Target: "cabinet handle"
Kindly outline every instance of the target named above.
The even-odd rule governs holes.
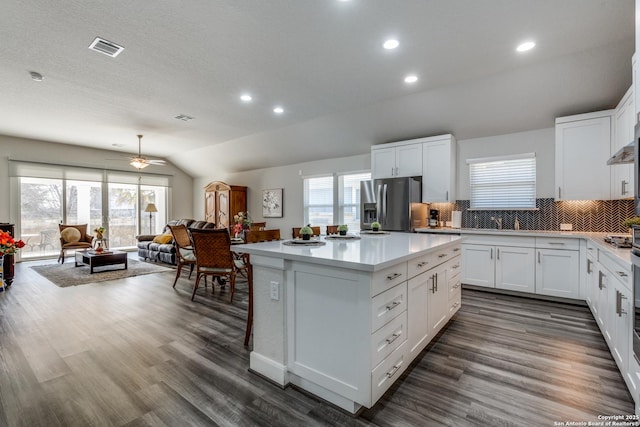
[[[386,306],[386,310],[389,311],[393,310],[395,308],[401,304],[401,302],[397,301],[395,301],[389,305]]]
[[[626,186],[628,183],[624,180],[622,180],[622,189],[621,194],[623,195],[627,194]]]
[[[490,251],[490,259],[493,259],[493,248],[491,248]]]
[[[386,374],[388,378],[390,378],[394,376],[399,369],[401,367],[397,365],[394,365],[392,369],[388,372]]]
[[[457,270],[460,266],[460,264],[455,264],[455,265],[451,267],[451,268],[455,270],[456,268]]]
[[[445,200],[448,201],[449,201],[449,192],[447,189],[446,194]]]
[[[457,308],[459,306],[459,302],[455,302],[452,307],[453,308]]]
[[[399,332],[398,334],[394,333],[395,334],[392,334],[390,338],[386,339],[387,344],[390,344],[394,342],[400,336]]]
[[[439,253],[438,258],[442,258],[447,256],[447,255],[445,252],[444,254],[440,254]]]
[[[553,245],[565,245],[565,242],[547,242],[548,244]]]
[[[461,248],[457,247],[453,249],[453,252],[457,252],[461,250]]]
[[[621,317],[621,306],[622,302],[621,298],[621,294],[617,289],[616,291],[616,311],[615,311],[618,316]]]
[[[393,280],[401,276],[403,274],[399,273],[395,273],[389,276],[387,276],[388,281],[389,280]]]
[[[500,251],[498,247],[496,250],[496,255],[497,253],[496,259],[499,260],[500,258]]]
[[[601,270],[599,271],[598,286],[601,291],[603,288],[606,289],[606,287],[604,284],[604,279],[603,281],[604,276],[605,276]]]
[[[456,289],[460,287],[460,284],[457,284],[452,287],[455,289]]]
[[[621,293],[619,293],[620,297],[620,305],[619,316],[620,318],[623,314],[626,315],[627,313],[622,307],[622,300],[626,300],[627,298],[626,296]]]
[[[588,259],[587,260],[587,273],[590,274],[592,273],[592,261]]]
[[[437,275],[432,275],[430,278],[430,279],[432,283],[432,288],[430,289],[434,295],[436,291],[436,279]]]
[[[419,268],[423,267],[429,263],[425,261],[423,262],[421,262],[417,264],[418,269]]]
[[[538,262],[540,265],[541,261],[541,254],[539,250],[538,252]]]
[[[561,187],[558,187],[558,198],[561,199]]]
[[[435,288],[435,292],[438,292],[438,274],[434,274],[435,286],[434,284]]]
[[[622,277],[627,277],[628,275],[623,271],[616,271],[617,274]]]

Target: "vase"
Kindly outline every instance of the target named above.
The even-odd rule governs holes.
[[[96,235],[96,239],[103,239],[103,234],[99,232],[97,232]]]
[[[303,240],[310,240],[311,236],[310,234],[303,234],[301,235]]]
[[[3,273],[4,259],[4,253],[1,257],[0,255],[0,292],[3,292],[5,289],[4,277]]]

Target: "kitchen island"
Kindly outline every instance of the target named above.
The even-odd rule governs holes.
[[[352,238],[334,240],[324,237],[309,246],[295,245],[281,241],[234,246],[234,251],[250,253],[254,282],[254,307],[253,350],[250,356],[250,369],[282,386],[293,384],[353,413],[376,402],[460,307],[460,237],[448,235],[427,235],[411,233],[354,234]]]

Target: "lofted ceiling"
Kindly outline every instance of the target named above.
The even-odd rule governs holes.
[[[634,0],[188,0],[123,1],[67,0],[60,2],[29,0],[4,0],[0,20],[0,134],[133,153],[137,151],[137,134],[144,134],[142,153],[148,156],[165,158],[194,177],[366,153],[373,144],[450,132],[460,140],[554,126],[554,117],[614,107],[631,83],[631,56],[634,51]],[[87,49],[89,44],[98,36],[126,48],[115,58]],[[536,47],[527,53],[516,53],[515,46],[526,39],[536,40]],[[381,48],[384,39],[396,37],[401,45],[391,52]],[[420,79],[410,86],[402,80],[410,72]],[[43,82],[32,81],[30,70],[44,75]],[[239,96],[251,92],[252,103],[241,102]],[[181,113],[195,118],[187,122],[174,118]],[[279,116],[272,111],[277,104],[285,109]]]

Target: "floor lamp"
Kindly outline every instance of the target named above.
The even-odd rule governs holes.
[[[157,212],[157,209],[154,203],[149,203],[146,207],[144,211],[144,212],[148,212],[150,217],[150,234],[152,234],[152,213]]]

